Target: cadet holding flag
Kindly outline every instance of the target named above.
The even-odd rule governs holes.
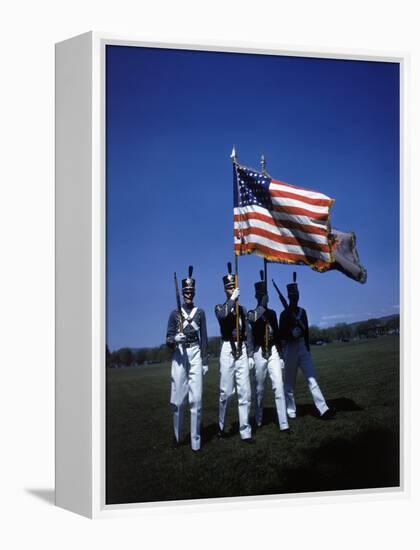
[[[220,383],[219,406],[219,438],[227,437],[224,429],[228,403],[230,398],[235,392],[235,385],[238,396],[239,429],[241,439],[246,442],[252,442],[251,427],[249,423],[249,414],[251,393],[249,375],[249,368],[253,366],[253,352],[252,339],[247,317],[247,313],[244,307],[236,304],[239,297],[239,288],[236,288],[236,277],[232,274],[231,264],[228,262],[228,274],[222,278],[226,297],[226,303],[215,305],[215,313],[220,325],[222,344],[220,355]]]
[[[191,418],[191,446],[193,451],[199,451],[201,444],[200,430],[202,395],[202,377],[208,371],[207,352],[207,338],[206,319],[204,311],[194,305],[195,287],[195,281],[192,277],[193,269],[190,265],[188,278],[182,280],[182,290],[184,301],[181,305],[176,274],[174,275],[177,298],[177,309],[171,312],[168,323],[166,343],[173,351],[171,374],[171,390],[170,401],[173,414],[174,440],[175,448],[179,445],[182,430],[184,406],[188,395]]]
[[[282,374],[283,361],[281,357],[281,346],[279,336],[277,317],[275,311],[267,307],[268,303],[267,288],[263,270],[261,272],[261,281],[255,282],[255,297],[257,301],[257,308],[249,311],[248,315],[253,337],[255,369],[254,373],[255,379],[254,389],[255,393],[255,410],[256,423],[259,428],[262,424],[263,412],[263,402],[265,381],[268,373],[272,383],[279,425],[281,431],[290,433],[287,417]]]

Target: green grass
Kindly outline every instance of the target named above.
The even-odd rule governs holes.
[[[296,392],[298,418],[291,422],[292,436],[279,433],[270,381],[267,379],[263,426],[257,431],[255,444],[247,445],[241,442],[238,432],[236,397],[230,400],[226,427],[231,427],[230,438],[219,441],[217,437],[219,363],[213,360],[204,381],[202,432],[202,450],[197,455],[191,451],[189,441],[189,413],[187,407],[184,424],[184,444],[178,449],[171,449],[172,422],[169,404],[170,380],[170,364],[121,369],[107,369],[107,480],[106,499],[108,504],[151,501],[256,495],[399,486],[399,337],[386,336],[375,339],[313,347],[312,352],[320,386],[328,402],[338,409],[337,418],[329,422],[318,419],[303,377],[299,373]]]

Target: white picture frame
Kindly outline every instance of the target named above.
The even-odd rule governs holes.
[[[406,131],[407,77],[408,58],[406,54],[318,50],[310,51],[303,48],[281,48],[268,44],[253,47],[239,43],[176,44],[149,42],[102,33],[90,32],[56,44],[56,505],[91,518],[105,517],[133,513],[156,504],[129,504],[109,505],[105,503],[105,230],[105,46],[112,45],[248,53],[391,62],[400,64],[400,102],[401,156],[400,160],[401,220],[406,217],[408,196]],[[377,498],[378,492],[386,493],[387,498],[399,498],[407,494],[409,484],[407,415],[407,361],[404,328],[409,317],[405,291],[401,290],[402,350],[400,360],[401,439],[400,443],[401,487],[390,490],[365,490],[303,495],[277,495],[273,497],[238,497],[231,499],[193,502],[158,503],[167,506],[186,506],[212,503],[217,506],[239,506],[251,499],[264,505],[304,498],[308,500],[345,498],[350,499]],[[404,272],[406,237],[401,226],[401,282]]]

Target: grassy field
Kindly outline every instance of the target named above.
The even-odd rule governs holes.
[[[169,404],[170,368],[169,364],[120,369],[107,369],[107,448],[106,453],[107,477],[106,500],[108,504],[151,501],[258,495],[399,486],[399,341],[397,336],[386,336],[357,342],[339,343],[311,348],[319,383],[329,404],[338,410],[336,419],[324,422],[318,419],[303,377],[299,373],[296,392],[298,418],[291,421],[292,435],[281,434],[278,428],[271,385],[267,379],[263,426],[257,430],[255,444],[247,445],[241,442],[238,432],[236,397],[231,399],[226,427],[231,429],[230,438],[217,440],[218,392],[218,361],[211,362],[209,372],[204,380],[202,431],[202,450],[197,455],[191,451],[189,441],[189,411],[185,415],[183,446],[177,449],[171,449],[172,422]]]

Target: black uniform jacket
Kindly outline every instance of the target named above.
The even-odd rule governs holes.
[[[237,337],[236,332],[236,308],[234,300],[228,300],[223,304],[219,304],[215,306],[215,313],[219,322],[222,340],[231,342],[231,345],[235,346]],[[240,305],[239,308],[240,342],[245,343],[248,357],[253,356],[253,348],[252,335],[248,321],[246,309]]]
[[[265,352],[268,352],[271,346],[275,345],[281,354],[281,345],[276,312],[260,305],[255,309],[248,311],[248,318],[250,323],[253,339],[254,349],[261,346]],[[268,349],[266,349],[267,343],[268,345]]]
[[[310,350],[309,341],[309,328],[307,315],[305,309],[298,307],[296,311],[294,311],[290,308],[285,309],[280,315],[279,320],[279,333],[281,341],[293,341],[300,337],[304,338],[307,349]],[[297,337],[293,335],[292,330],[297,327],[300,327],[300,336]],[[296,317],[298,317],[300,324],[297,320]],[[303,327],[299,326],[303,324]]]
[[[181,329],[180,320],[178,310],[172,311],[169,317],[167,331],[166,343],[171,349],[175,349],[176,345],[174,338],[176,334],[182,331],[186,337],[186,344],[188,345],[196,343],[200,345],[202,360],[203,364],[207,364],[207,349],[208,341],[206,323],[206,318],[204,310],[198,308],[192,320],[196,323],[200,331],[196,331],[190,323],[185,328]],[[187,305],[184,303],[182,307],[188,315],[194,308],[194,305]]]

